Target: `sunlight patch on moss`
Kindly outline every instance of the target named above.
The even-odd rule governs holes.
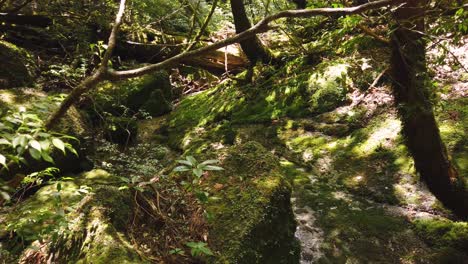
[[[368,155],[373,152],[379,147],[384,146],[386,142],[396,138],[400,131],[401,122],[394,118],[389,118],[383,122],[372,130],[367,140],[357,146],[353,150],[353,152],[359,155]]]

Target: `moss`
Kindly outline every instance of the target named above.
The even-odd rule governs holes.
[[[51,252],[58,253],[56,261],[72,261],[75,263],[110,263],[117,261],[120,263],[146,263],[139,256],[128,241],[123,232],[131,215],[131,197],[129,193],[120,191],[115,187],[102,186],[95,189],[94,194],[89,195],[83,199],[78,212],[72,216],[76,219],[72,227],[72,233],[62,239],[65,241],[58,241],[52,248]]]
[[[466,106],[468,103],[468,98],[459,98],[448,101],[442,101],[441,106],[436,112],[441,135],[444,142],[461,177],[465,179],[468,184],[468,151],[466,135],[468,132],[468,111]]]
[[[125,89],[129,90],[128,98],[126,103],[134,112],[141,108],[153,116],[158,116],[166,113],[171,110],[172,106],[171,102],[173,98],[172,91],[172,87],[169,80],[169,74],[165,71],[161,71],[146,77],[141,77],[122,84]]]
[[[312,92],[312,95],[310,99],[311,106],[310,107],[312,112],[317,113],[323,113],[334,109],[344,103],[346,99],[347,90],[347,72],[348,64],[338,62],[332,64],[322,63],[323,65],[318,65],[316,72],[312,74],[308,82],[309,84],[309,88]]]
[[[59,263],[112,263],[116,261],[120,263],[144,263],[128,241],[125,235],[125,230],[132,213],[132,198],[129,192],[121,191],[112,185],[119,183],[117,178],[102,170],[94,170],[74,177],[74,181],[61,182],[61,189],[58,193],[57,185],[53,184],[42,187],[38,192],[11,211],[0,225],[10,224],[9,230],[15,231],[16,238],[20,238],[26,247],[36,239],[50,239],[50,235],[60,234],[56,240],[49,241],[49,254],[51,259]],[[92,192],[88,192],[83,186],[92,187]],[[59,208],[65,209],[65,214],[61,216]],[[60,231],[62,227],[66,227],[67,232]],[[60,197],[60,203],[57,199],[53,197]]]
[[[422,237],[429,243],[437,247],[452,247],[468,253],[468,222],[456,222],[444,219],[422,219],[414,222],[414,227],[417,233]]]
[[[0,40],[0,79],[6,80],[7,86],[12,87],[16,87],[30,85],[33,80],[33,73],[34,63],[29,54],[25,50],[14,45],[8,42]]]
[[[153,91],[150,95],[148,100],[141,106],[141,110],[147,112],[150,116],[155,117],[163,115],[171,111],[172,109],[172,103],[169,101],[167,101],[171,99],[166,99],[164,95],[162,90],[157,89]]]
[[[254,84],[241,84],[233,81],[224,83],[207,91],[183,99],[178,107],[169,118],[169,140],[172,147],[183,148],[184,137],[201,128],[206,128],[217,123],[228,121],[232,125],[259,124],[268,124],[281,118],[288,117],[292,118],[303,117],[330,110],[344,103],[346,99],[347,88],[350,82],[346,76],[347,65],[341,61],[327,62],[318,65],[316,69],[304,64],[299,60],[295,60],[284,67],[271,70],[271,74],[259,77]],[[324,127],[331,133],[341,133],[342,128],[330,127]],[[314,70],[319,73],[311,75]]]
[[[210,226],[210,245],[220,254],[212,263],[298,263],[298,245],[294,238],[295,223],[290,204],[290,188],[278,169],[278,160],[258,143],[248,142],[242,145],[231,148],[227,153],[226,159],[222,165],[225,169],[224,173],[210,179],[211,183],[222,182],[227,186],[221,192],[215,194],[218,198],[209,203],[207,209],[213,216]]]
[[[104,82],[98,85],[97,89],[92,95],[96,103],[86,109],[93,121],[100,122],[103,116],[106,117],[110,116],[119,117],[147,117],[147,115],[154,117],[160,116],[172,110],[172,99],[173,101],[172,88],[167,71],[159,71],[154,74],[113,83],[109,82]]]

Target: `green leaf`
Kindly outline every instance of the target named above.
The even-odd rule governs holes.
[[[207,160],[199,164],[204,165],[215,164],[219,163],[219,160],[214,160],[215,159],[211,160]]]
[[[65,144],[65,147],[76,156],[78,157],[79,155],[77,151],[75,150],[71,144]]]
[[[29,148],[29,152],[31,156],[32,157],[36,160],[40,160],[42,156],[40,151],[37,151],[39,150],[33,148]]]
[[[203,172],[203,170],[199,168],[196,168],[192,170],[194,175],[199,178],[202,176]]]
[[[15,147],[20,146],[24,148],[26,145],[26,137],[23,135],[19,135],[15,137],[12,142],[14,148],[17,148]]]
[[[190,169],[189,167],[185,166],[178,166],[174,168],[173,171],[176,172],[180,172],[189,171]]]
[[[225,170],[222,167],[210,165],[208,165],[204,167],[204,170],[213,171],[218,171]]]
[[[4,155],[0,154],[0,164],[1,164],[5,167],[7,167],[6,162],[6,157]]]
[[[30,140],[29,142],[29,146],[30,146],[35,149],[39,151],[40,152],[42,150],[41,145],[38,141],[33,139],[34,140]]]
[[[50,146],[50,143],[46,140],[42,140],[44,141],[40,141],[40,143],[42,150],[48,150]]]
[[[204,203],[208,202],[209,194],[210,193],[204,192],[199,191],[195,193],[196,198],[201,202],[199,203]]]
[[[54,161],[52,157],[45,151],[44,151],[40,153],[42,154],[41,155],[44,160],[51,163],[54,163]]]
[[[10,141],[6,140],[8,139],[2,138],[0,140],[0,145],[11,145]]]
[[[192,256],[198,256],[205,255],[212,256],[213,254],[213,252],[208,248],[206,243],[200,242],[189,242],[185,244],[190,248],[191,248],[191,252]]]
[[[193,165],[190,161],[184,160],[177,160],[178,163],[190,166],[191,168]]]
[[[60,149],[65,155],[65,145],[63,141],[61,139],[57,138],[53,138],[52,140],[52,144],[57,148]]]
[[[197,160],[192,156],[187,156],[186,159],[188,161],[192,164],[193,167],[196,163],[197,165]]]

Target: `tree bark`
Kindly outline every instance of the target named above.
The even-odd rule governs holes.
[[[395,101],[402,123],[402,132],[409,150],[414,159],[416,169],[430,190],[445,206],[453,211],[458,216],[465,219],[468,217],[468,194],[464,180],[459,178],[455,169],[448,157],[447,151],[442,141],[428,94],[429,79],[427,73],[425,54],[425,45],[422,33],[424,32],[424,6],[428,0],[408,0],[406,4],[399,8],[395,14],[397,26],[393,33],[392,40],[391,72],[393,80],[393,90]]]
[[[270,52],[265,48],[258,37],[255,35],[251,37],[240,42],[241,47],[244,52],[251,63],[253,65],[259,60],[265,63],[269,63],[272,59]],[[236,32],[238,34],[243,32],[251,28],[251,24],[247,16],[243,0],[231,0],[231,10],[233,15]]]

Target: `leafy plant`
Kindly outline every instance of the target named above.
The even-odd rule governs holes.
[[[7,115],[1,119],[0,126],[0,164],[7,168],[8,161],[27,164],[26,157],[29,156],[36,160],[43,160],[47,162],[54,163],[51,153],[56,149],[60,150],[65,154],[67,150],[73,154],[78,155],[76,151],[71,144],[65,142],[64,139],[70,139],[77,140],[76,138],[59,133],[46,131],[44,125],[44,120],[39,117],[37,113],[27,111],[25,107],[21,107],[16,111],[9,111]]]
[[[185,255],[184,252],[184,250],[180,248],[176,248],[171,250],[170,249],[169,254],[173,255],[175,254],[184,256],[182,255]]]
[[[212,256],[214,255],[210,248],[207,245],[207,243],[201,242],[189,242],[185,244],[190,248],[190,252],[193,257],[208,256]]]
[[[176,172],[180,172],[191,171],[192,173],[195,177],[193,181],[193,183],[197,183],[202,176],[205,170],[206,171],[218,171],[223,170],[223,168],[218,166],[212,165],[219,163],[219,160],[207,160],[200,163],[192,156],[188,156],[183,160],[177,160],[178,163],[183,165],[181,165],[176,167],[173,171]]]
[[[50,238],[52,241],[56,241],[60,235],[66,234],[70,232],[69,227],[70,222],[66,217],[66,211],[74,210],[71,208],[66,208],[62,200],[61,194],[62,190],[62,185],[61,181],[57,181],[55,185],[56,191],[51,192],[52,208],[43,208],[34,214],[33,217],[26,217],[22,218],[18,221],[9,222],[6,226],[6,230],[16,234],[15,238],[21,241],[22,243],[27,242],[31,242],[35,240],[43,241]],[[32,229],[31,226],[33,224],[41,227],[38,229]]]

